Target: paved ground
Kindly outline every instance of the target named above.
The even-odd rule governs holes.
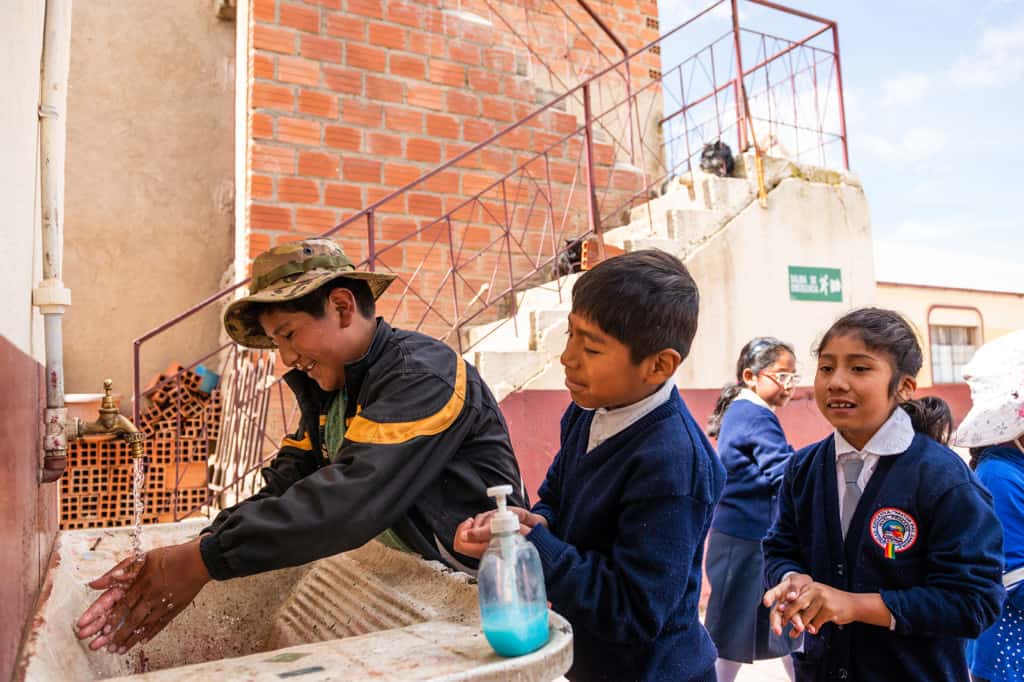
[[[789,679],[778,659],[774,660],[760,661],[754,664],[743,666],[737,678],[737,682],[788,682]]]

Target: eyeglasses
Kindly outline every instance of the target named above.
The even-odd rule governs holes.
[[[789,388],[799,384],[801,377],[799,374],[786,372],[772,373],[765,371],[758,373],[768,377],[777,383],[781,388]]]

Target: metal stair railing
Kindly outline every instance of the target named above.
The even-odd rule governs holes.
[[[772,12],[816,23],[818,27],[801,39],[791,40],[740,26],[737,0],[719,0],[647,45],[604,68],[521,119],[359,211],[324,234],[339,239],[350,253],[358,253],[361,268],[393,272],[398,276],[390,295],[377,303],[384,317],[444,340],[464,353],[463,332],[468,326],[508,317],[515,324],[516,293],[557,279],[556,268],[567,253],[567,241],[592,237],[600,240],[604,228],[623,223],[623,213],[647,200],[666,179],[691,171],[705,142],[734,135],[739,152],[747,148],[750,130],[761,125],[768,134],[756,137],[788,144],[793,158],[814,154],[824,160],[839,145],[842,165],[848,167],[836,23],[763,0],[747,0]],[[261,377],[262,386],[233,388],[253,401],[256,431],[242,439],[244,452],[216,454],[235,474],[237,481],[219,480],[219,493],[241,485],[276,448],[277,439],[295,416],[280,380],[269,386]],[[462,185],[464,200],[398,237],[389,237],[381,224],[405,198],[454,169],[480,171]],[[222,290],[136,339],[133,344],[133,412],[137,420],[144,397],[177,377],[171,376],[145,391],[141,390],[140,361],[143,346],[198,313],[226,301],[248,278]],[[601,89],[602,79],[622,79],[619,69],[637,71],[647,56],[691,55],[666,71],[651,69],[648,81],[608,104],[600,101],[615,88]],[[705,32],[722,8],[730,9],[731,27],[698,51],[686,49],[688,35]],[[225,344],[182,370],[187,371],[202,362],[238,363],[234,344]],[[489,160],[512,158],[510,170],[485,173]],[[564,110],[572,103],[583,115],[570,126]],[[280,410],[266,408],[273,390],[277,391]],[[743,53],[755,55],[753,68],[743,68]],[[270,435],[266,422],[269,412],[278,430]],[[546,131],[553,121],[562,126],[553,133]],[[639,152],[642,167],[633,164]],[[245,496],[239,488],[231,496]]]

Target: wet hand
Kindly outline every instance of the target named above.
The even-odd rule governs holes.
[[[479,558],[485,551],[492,537],[490,525],[492,516],[496,513],[496,509],[478,514],[464,521],[457,528],[455,538],[455,549],[464,555]],[[519,518],[520,525],[519,530],[522,535],[526,535],[537,525],[548,526],[547,519],[540,515],[532,513],[528,510],[516,507],[506,508]]]
[[[117,564],[101,577],[87,584],[94,589],[101,589],[106,590],[83,614],[75,625],[76,633],[81,640],[98,633],[104,626],[107,614],[118,603],[134,580],[142,566],[141,562],[133,562],[132,557],[128,557]]]
[[[784,578],[779,584],[765,592],[762,601],[765,607],[770,608],[770,624],[773,632],[777,635],[781,635],[784,628],[791,621],[794,626],[790,634],[791,638],[797,638],[804,630],[804,620],[799,612],[787,612],[788,605],[797,600],[805,587],[813,583],[812,579],[809,575],[800,573],[792,573]]]
[[[132,562],[131,558],[122,561],[110,571],[88,585],[93,588],[106,590],[83,614],[76,625],[76,634],[82,640],[96,635],[89,646],[93,651],[104,647],[111,653],[124,653],[140,641],[147,641],[157,634],[190,603],[210,578],[199,552],[199,539],[189,543],[155,549],[149,552],[138,562]]]
[[[801,618],[806,630],[812,634],[817,634],[825,623],[833,622],[841,626],[856,620],[856,604],[855,595],[818,582],[813,582],[803,587],[798,597],[785,605],[781,616],[784,621],[797,615]]]
[[[455,551],[465,556],[476,558],[480,558],[486,550],[490,540],[490,531],[488,526],[486,533],[486,539],[482,541],[470,540],[470,531],[474,529],[474,525],[475,519],[471,517],[464,521],[457,527],[454,540],[454,547]]]

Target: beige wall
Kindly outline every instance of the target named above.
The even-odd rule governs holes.
[[[0,500],[0,563],[0,600],[3,616],[0,620],[0,680],[11,679],[26,623],[35,604],[57,528],[57,486],[38,483],[43,408],[45,401],[43,378],[44,348],[41,317],[31,304],[32,290],[42,273],[38,148],[38,119],[44,4],[38,0],[5,0],[0,3],[0,62],[3,66],[3,103],[0,109],[0,204],[4,208],[0,229],[4,258],[0,281],[3,297],[0,319],[0,386],[0,479],[4,487]]]
[[[990,341],[1012,331],[1024,328],[1024,293],[1007,293],[878,282],[878,305],[899,311],[908,317],[917,327],[922,338],[922,345],[925,353],[924,366],[918,378],[920,386],[932,385],[931,362],[928,339],[929,310],[934,307],[975,308],[980,314],[982,322],[982,341]]]
[[[690,389],[720,387],[729,381],[735,371],[736,358],[743,345],[753,337],[771,335],[792,343],[797,351],[798,369],[805,385],[812,383],[815,364],[811,349],[815,341],[837,317],[850,308],[873,304],[876,296],[868,201],[861,187],[850,184],[830,184],[794,178],[784,181],[769,194],[768,209],[753,203],[732,221],[728,228],[686,262],[701,291],[699,327],[689,359],[683,365],[677,377],[679,385]],[[843,282],[843,299],[841,303],[790,300],[787,271],[789,265],[840,268]]]
[[[104,377],[114,378],[116,391],[128,395],[131,389],[131,341],[217,290],[233,258],[233,140],[234,22],[219,21],[212,2],[166,2],[162,0],[136,0],[127,3],[79,2],[74,4],[70,75],[66,202],[65,282],[72,291],[73,305],[66,315],[65,336],[66,387],[69,392],[99,392]],[[173,360],[188,362],[215,347],[220,324],[212,310],[143,349],[142,383]]]

